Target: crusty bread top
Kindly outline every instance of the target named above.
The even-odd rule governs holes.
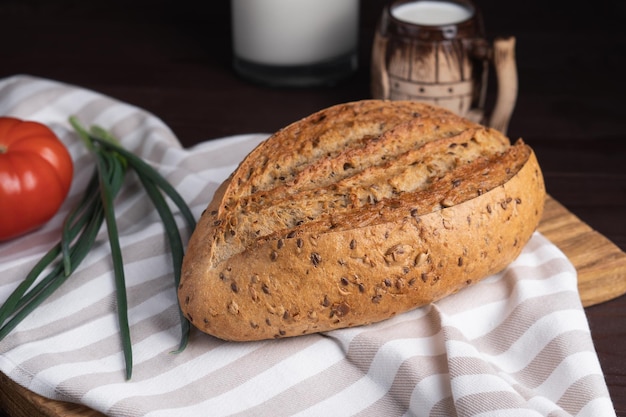
[[[222,204],[210,209],[218,211],[213,220],[215,224],[215,243],[211,257],[214,265],[244,249],[252,240],[311,222],[329,222],[340,213],[349,213],[372,204],[430,187],[433,181],[443,175],[455,176],[451,172],[461,165],[506,150],[510,141],[497,131],[477,125],[450,112],[421,103],[405,101],[386,101],[368,100],[339,105],[314,114],[279,131],[249,154],[233,174],[220,198]],[[425,210],[437,209],[435,205]]]

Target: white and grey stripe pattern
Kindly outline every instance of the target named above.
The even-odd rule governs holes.
[[[577,291],[576,272],[564,255],[540,234],[535,234],[521,255],[508,269],[437,303],[374,325],[282,340],[247,343],[228,343],[194,331],[186,351],[171,355],[179,340],[177,307],[169,254],[160,221],[148,198],[130,181],[116,202],[127,278],[130,320],[135,365],[132,380],[126,382],[116,318],[114,287],[105,230],[79,270],[46,302],[0,343],[0,370],[21,385],[50,398],[78,402],[112,416],[436,416],[615,416]],[[0,244],[0,301],[4,301],[41,255],[57,240],[62,219],[81,195],[94,164],[66,120],[74,114],[86,125],[98,124],[112,131],[126,147],[156,166],[180,192],[198,217],[218,185],[265,135],[244,135],[211,141],[184,150],[168,127],[152,114],[88,90],[29,76],[16,76],[0,81],[0,114],[41,121],[52,127],[69,147],[77,168],[71,194],[57,216],[44,227],[22,238]]]

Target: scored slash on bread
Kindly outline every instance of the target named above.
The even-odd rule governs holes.
[[[517,257],[537,226],[542,215],[545,193],[542,174],[532,149],[519,139],[513,146],[501,132],[481,126],[443,109],[418,102],[404,101],[363,100],[330,107],[285,127],[254,149],[215,193],[189,241],[178,292],[181,309],[192,324],[204,332],[226,340],[243,341],[287,337],[373,323],[435,301],[499,271]]]

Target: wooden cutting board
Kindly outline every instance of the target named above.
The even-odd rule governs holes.
[[[583,306],[587,307],[616,298],[626,293],[626,253],[608,239],[583,222],[552,197],[548,196],[545,207],[543,217],[538,229],[543,235],[560,248],[576,268],[578,275],[578,288]]]
[[[580,220],[556,200],[549,196],[546,202],[543,218],[538,230],[564,252],[578,271],[578,285],[582,304],[587,307],[618,297],[626,293],[626,253],[602,235]],[[33,393],[15,383],[0,372],[0,404],[11,417],[104,417],[101,413],[92,410],[80,405],[50,400]]]

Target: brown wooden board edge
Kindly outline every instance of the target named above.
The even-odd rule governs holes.
[[[616,298],[626,293],[626,253],[608,239],[583,222],[552,197],[548,195],[543,214],[538,230],[564,253],[577,270],[578,276],[578,289],[583,306],[587,307]]]
[[[104,415],[83,405],[49,399],[34,393],[28,390],[10,379],[2,373],[0,373],[0,409],[12,417],[103,417]]]
[[[578,287],[583,306],[588,307],[620,296],[626,293],[626,253],[602,235],[583,222],[552,197],[548,195],[543,214],[538,230],[564,253],[570,260],[578,272]],[[102,417],[102,414],[79,404],[52,400],[31,392],[0,373],[0,407],[13,417]]]

